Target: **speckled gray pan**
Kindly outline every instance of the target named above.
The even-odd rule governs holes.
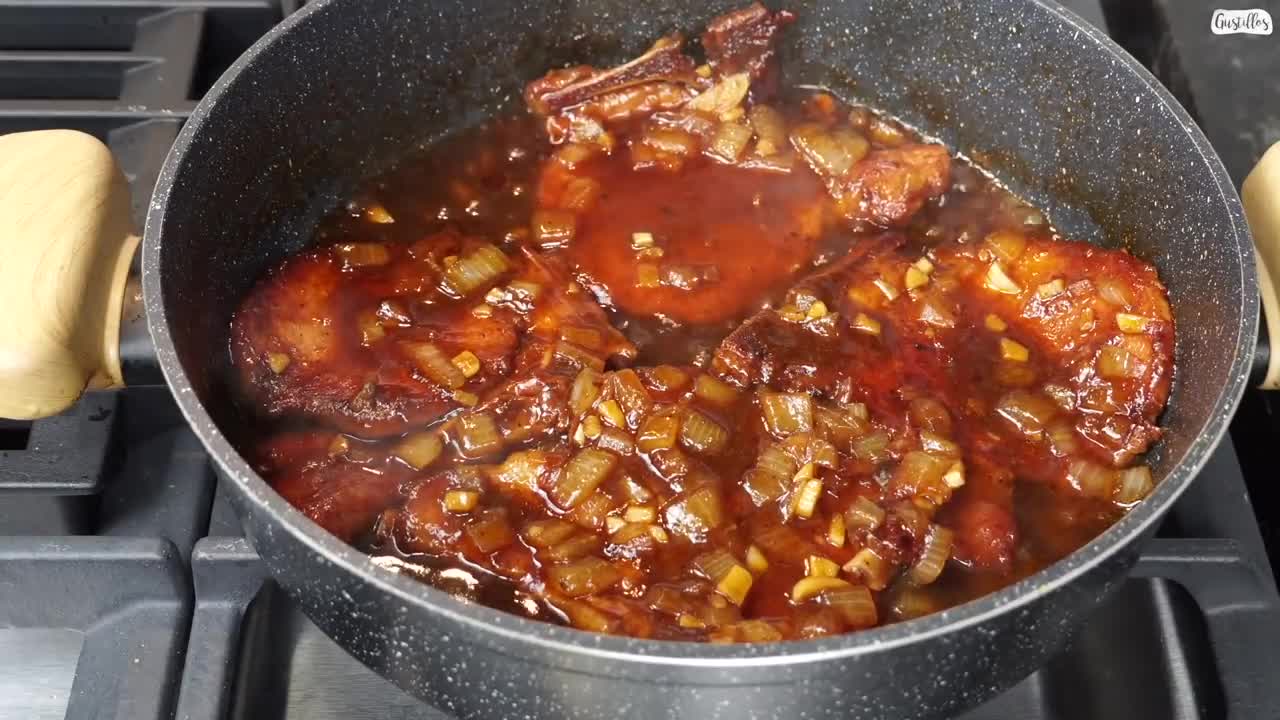
[[[222,385],[228,319],[237,300],[263,270],[304,245],[316,220],[360,179],[384,167],[408,146],[450,128],[470,124],[517,100],[521,84],[556,63],[618,61],[674,27],[695,30],[730,1],[620,0],[521,2],[486,0],[318,0],[277,27],[233,66],[199,105],[169,156],[148,216],[143,258],[147,312],[163,369],[184,413],[217,462],[256,547],[272,572],[317,624],[363,662],[421,697],[464,718],[919,718],[947,716],[997,693],[1037,668],[1124,576],[1143,537],[1192,479],[1225,428],[1242,390],[1256,335],[1257,296],[1250,240],[1234,190],[1204,138],[1166,91],[1110,41],[1052,4],[1025,0],[789,2],[800,19],[788,32],[784,68],[791,81],[827,85],[841,95],[889,110],[983,162],[1070,233],[1106,245],[1123,245],[1158,266],[1171,294],[1178,329],[1177,376],[1154,466],[1161,481],[1153,495],[1105,534],[1058,564],[997,593],[932,616],[856,634],[813,641],[726,647],[605,637],[537,623],[462,602],[378,567],[307,520],[273,492],[226,441],[237,422]]]

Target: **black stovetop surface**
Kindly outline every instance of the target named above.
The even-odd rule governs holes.
[[[0,421],[0,720],[47,720],[414,719],[448,720],[358,664],[307,620],[268,578],[220,492],[205,455],[163,387],[135,387],[123,392],[93,394],[64,416],[34,423]],[[1268,451],[1280,434],[1276,401],[1251,391],[1225,440],[1145,552],[1136,576],[1088,621],[1068,649],[1023,683],[962,718],[966,720],[1188,720],[1225,718],[1233,688],[1253,687],[1252,704],[1232,709],[1239,720],[1280,718],[1280,669],[1260,661],[1261,637],[1280,637],[1280,616],[1270,558],[1280,558],[1280,496]],[[79,128],[108,142],[130,179],[139,224],[164,155],[199,96],[239,53],[295,7],[277,0],[0,0],[0,133],[55,127]],[[1280,55],[1271,38],[1211,35],[1209,5],[1193,0],[1075,0],[1065,5],[1109,32],[1168,85],[1197,119],[1238,183],[1267,145],[1280,139],[1280,96],[1269,83],[1280,74]],[[1260,4],[1280,14],[1279,0]]]

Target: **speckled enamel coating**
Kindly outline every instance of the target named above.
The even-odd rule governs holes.
[[[1188,484],[1222,434],[1243,388],[1257,329],[1256,281],[1250,240],[1235,193],[1205,139],[1157,82],[1111,42],[1052,4],[1025,0],[787,3],[801,19],[789,32],[784,64],[791,82],[826,85],[849,99],[872,102],[983,162],[1071,234],[1107,245],[1123,245],[1158,266],[1170,291],[1178,325],[1177,376],[1154,466],[1161,481],[1151,497],[1105,534],[1065,560],[1000,592],[932,616],[842,637],[782,644],[725,647],[605,637],[541,624],[465,603],[385,570],[322,531],[277,496],[236,453],[223,435],[237,424],[222,383],[227,322],[238,298],[264,269],[306,244],[314,222],[361,178],[380,170],[407,146],[515,103],[522,83],[555,63],[619,61],[670,28],[697,29],[704,20],[736,3],[620,0],[527,2],[318,0],[274,29],[227,72],[191,116],[166,163],[148,216],[143,257],[146,308],[162,367],[184,413],[218,464],[259,554],[316,623],[362,661],[406,689],[462,718],[929,718],[950,716],[1007,688],[1041,664],[1124,575],[1156,521]]]

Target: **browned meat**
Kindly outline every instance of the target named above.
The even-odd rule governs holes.
[[[254,289],[238,311],[233,327],[232,354],[245,391],[255,396],[255,405],[268,415],[304,417],[365,438],[396,435],[472,404],[512,373],[523,347],[537,341],[550,349],[563,332],[567,343],[599,355],[601,363],[613,355],[634,356],[634,348],[613,328],[589,292],[570,292],[571,276],[550,258],[509,257],[492,246],[446,232],[411,245],[333,245],[295,256]],[[405,268],[412,268],[418,284],[404,288]],[[494,289],[504,279],[512,281]]]
[[[660,79],[684,82],[692,81],[694,66],[693,60],[683,53],[684,39],[679,32],[659,39],[642,55],[622,65],[606,70],[583,65],[553,71],[526,86],[525,99],[531,110],[540,115],[548,115],[633,85],[648,84]]]
[[[743,72],[749,73],[753,81],[764,81],[764,87],[771,92],[777,80],[773,71],[776,46],[780,31],[795,20],[795,15],[785,10],[773,12],[757,2],[747,7],[718,16],[709,22],[701,39],[709,64],[718,77]]]
[[[304,514],[330,532],[346,541],[351,541],[367,530],[384,508],[396,499],[399,484],[413,475],[410,467],[361,442],[334,433],[322,432],[291,432],[275,436],[259,447],[256,468],[272,480],[274,488]]]
[[[859,400],[887,415],[899,414],[914,394],[939,399],[958,417],[973,416],[975,429],[994,422],[1005,463],[1020,476],[1077,485],[1108,476],[1102,470],[1088,474],[1089,461],[1122,468],[1160,436],[1156,420],[1167,399],[1172,370],[1173,328],[1164,292],[1152,269],[1127,254],[1086,244],[1001,231],[980,245],[952,244],[936,252],[909,292],[903,281],[915,261],[900,250],[885,251],[885,239],[854,261],[845,261],[814,275],[789,293],[786,308],[763,310],[724,340],[715,357],[716,371],[742,385],[763,382],[779,389],[812,392],[838,401]],[[819,300],[831,313],[820,319],[805,319],[804,308]],[[993,450],[984,432],[963,439],[974,444],[970,453]]]
[[[829,134],[810,126],[792,134],[792,142],[817,174],[825,180],[829,191],[843,214],[856,227],[895,227],[903,225],[922,208],[927,200],[941,196],[950,186],[950,157],[945,147],[931,144],[906,144],[901,146],[870,149],[861,136],[838,130]]]

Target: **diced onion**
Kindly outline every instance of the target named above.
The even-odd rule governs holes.
[[[669,504],[663,511],[663,515],[667,529],[677,532],[695,542],[702,540],[709,531],[718,527],[724,523],[725,513],[719,491],[714,485],[707,484],[686,493]]]
[[[922,287],[928,283],[929,275],[914,266],[909,266],[904,275],[904,286],[909,291]]]
[[[561,592],[571,597],[577,597],[600,592],[618,583],[622,578],[621,573],[605,560],[595,557],[587,557],[563,565],[553,566],[547,570],[548,577]]]
[[[988,235],[985,240],[987,246],[996,257],[1002,262],[1011,263],[1018,259],[1024,251],[1027,243],[1026,237],[1019,233],[1008,231],[997,231]]]
[[[881,335],[881,323],[877,320],[868,316],[863,313],[858,313],[851,324],[853,330],[875,336]]]
[[[998,316],[994,314],[988,314],[983,321],[986,328],[994,332],[1004,332],[1009,326]]]
[[[655,510],[652,506],[640,505],[631,505],[626,510],[623,519],[631,523],[643,523],[654,522],[657,516]]]
[[[346,243],[335,246],[336,251],[342,259],[345,266],[352,267],[381,266],[390,262],[390,253],[387,247],[380,243]]]
[[[1075,394],[1071,389],[1061,385],[1050,383],[1043,386],[1043,392],[1057,404],[1062,409],[1069,412],[1075,409],[1076,400]]]
[[[539,554],[541,558],[549,562],[562,562],[574,560],[587,556],[598,551],[602,544],[600,537],[592,533],[579,533],[572,535],[566,539],[547,548]]]
[[[798,432],[810,432],[813,427],[813,406],[812,399],[808,394],[792,393],[760,392],[760,403],[766,428],[776,437],[785,437]]]
[[[680,430],[680,422],[677,416],[667,413],[655,413],[646,417],[640,426],[637,437],[637,447],[644,452],[650,452],[661,449],[668,449],[674,447]]]
[[[894,488],[901,488],[913,494],[920,494],[937,488],[950,465],[948,460],[920,451],[910,451],[903,458],[895,472],[892,483]]]
[[[474,407],[479,401],[479,396],[474,393],[460,389],[457,389],[451,395],[452,399],[456,402],[466,407]]]
[[[952,551],[954,536],[952,531],[940,525],[932,525],[927,533],[918,559],[909,569],[908,576],[916,585],[926,585],[935,581],[943,571]]]
[[[943,403],[930,397],[915,397],[908,403],[908,413],[911,420],[919,428],[943,435],[950,434],[952,429],[952,420],[949,412]]]
[[[510,262],[504,253],[493,245],[483,245],[461,257],[456,262],[445,269],[443,280],[446,289],[458,296],[464,296],[494,281],[510,268]]]
[[[689,157],[698,152],[698,138],[688,132],[678,128],[650,125],[645,130],[642,136],[642,142],[657,151],[683,158]]]
[[[1022,288],[1007,275],[999,263],[993,262],[988,269],[986,276],[986,286],[991,289],[1004,294],[1016,295],[1022,292]]]
[[[807,576],[794,584],[790,594],[791,602],[797,604],[802,603],[825,592],[852,588],[851,584],[838,578],[817,576]]]
[[[1133,302],[1131,291],[1125,284],[1113,278],[1106,278],[1101,280],[1097,284],[1099,294],[1104,300],[1113,305],[1121,307],[1128,308]]]
[[[533,521],[526,525],[521,532],[521,536],[526,543],[535,548],[548,548],[566,540],[577,531],[577,526],[569,522],[558,519],[544,519]]]
[[[864,496],[858,496],[843,514],[847,528],[871,532],[878,528],[884,521],[886,514],[884,510],[873,501]]]
[[[361,344],[365,346],[371,345],[385,337],[386,332],[375,311],[369,311],[360,314],[357,319],[357,325],[361,335]]]
[[[626,419],[621,407],[616,400],[609,399],[600,403],[598,408],[601,416],[604,420],[614,427],[618,428],[622,428],[626,427]]]
[[[474,509],[478,503],[480,495],[479,491],[471,490],[451,490],[445,493],[443,500],[445,509],[450,512],[459,513],[465,513]]]
[[[846,588],[839,588],[826,591],[820,595],[820,601],[839,612],[847,624],[853,629],[860,629],[874,626],[878,620],[877,610],[873,596],[869,588],[862,586],[853,586]]]
[[[764,573],[769,567],[769,563],[766,557],[760,549],[755,545],[750,545],[747,550],[745,559],[748,569],[753,573],[757,575]]]
[[[449,390],[460,389],[466,382],[466,377],[463,373],[438,346],[428,342],[405,342],[400,345],[414,361],[416,366],[427,379]]]
[[[670,365],[659,365],[648,370],[648,378],[655,387],[662,391],[668,391],[677,390],[688,383],[689,377],[683,370],[678,367]]]
[[[635,449],[635,441],[627,432],[614,428],[603,428],[599,434],[596,444],[598,448],[612,452],[618,455],[631,455]]]
[[[738,390],[732,386],[710,375],[702,374],[695,381],[693,392],[695,396],[712,404],[720,406],[730,406],[739,398]]]
[[[440,434],[436,432],[426,431],[408,435],[397,444],[392,453],[416,470],[421,470],[435,461],[442,454],[444,442]]]
[[[489,474],[493,480],[507,489],[518,490],[532,493],[538,490],[541,477],[549,465],[549,459],[546,453],[536,450],[529,450],[512,453]]]
[[[827,441],[846,449],[857,438],[862,436],[869,430],[870,426],[866,420],[850,412],[846,409],[836,409],[825,406],[819,405],[814,407],[814,420],[818,431]]]
[[[1008,338],[1000,338],[1000,347],[1002,359],[1016,362],[1027,362],[1029,359],[1029,351],[1027,347],[1015,341]]]
[[[822,480],[815,478],[811,478],[801,482],[793,494],[790,505],[791,513],[801,518],[808,518],[812,516],[823,493],[824,487]]]
[[[460,416],[458,424],[457,439],[458,450],[464,457],[471,458],[483,457],[499,450],[503,443],[502,437],[493,416],[487,413],[473,413]]]
[[[845,520],[843,514],[833,514],[829,520],[826,538],[827,542],[832,546],[838,548],[843,547],[846,541],[847,533]]]
[[[872,590],[879,591],[887,587],[892,570],[891,564],[869,547],[858,551],[851,560],[843,566],[842,570],[855,578]]]
[[[278,375],[284,373],[291,363],[291,358],[288,354],[277,352],[270,352],[267,357],[268,366],[274,374]]]
[[[1067,476],[1068,482],[1077,490],[1086,496],[1104,499],[1111,499],[1116,483],[1116,472],[1109,468],[1084,459],[1076,459],[1070,463]]]
[[[568,618],[570,623],[576,628],[593,632],[606,633],[614,632],[616,625],[616,621],[585,602],[574,601],[565,599],[557,599],[554,604],[556,608],[563,612]]]
[[[395,221],[391,213],[380,203],[374,202],[364,208],[364,217],[374,224],[393,224]]]
[[[935,456],[952,457],[958,457],[961,453],[958,445],[949,439],[936,433],[923,429],[920,433],[921,447],[925,452]]]
[[[965,484],[965,473],[963,461],[958,460],[952,463],[943,477],[943,483],[948,487],[954,490],[964,486]]]
[[[587,415],[580,424],[585,438],[594,440],[600,437],[605,430],[598,416],[594,415]]]
[[[899,295],[898,289],[890,282],[883,278],[878,278],[873,281],[873,285],[881,292],[886,300],[891,301],[895,300]]]
[[[1146,330],[1148,323],[1148,319],[1140,316],[1127,313],[1117,313],[1115,317],[1118,328],[1123,332],[1133,334],[1142,333]]]
[[[1049,427],[1048,436],[1051,452],[1058,457],[1066,457],[1075,453],[1078,447],[1074,429],[1067,422],[1056,422]]]
[[[475,354],[470,351],[464,351],[454,356],[451,360],[452,364],[459,369],[466,378],[470,378],[476,375],[481,369],[481,364],[479,359]]]
[[[1049,299],[1061,293],[1065,292],[1066,288],[1064,280],[1060,278],[1056,278],[1046,283],[1042,284],[1037,287],[1037,296],[1041,299]]]
[[[756,151],[762,156],[770,156],[779,152],[787,145],[787,133],[783,117],[777,110],[765,105],[754,105],[748,112],[748,119],[758,138]]]
[[[698,453],[706,455],[716,455],[723,451],[728,444],[729,432],[714,421],[696,410],[688,410],[685,414],[680,430],[679,439],[683,446]]]
[[[888,447],[890,438],[884,431],[875,431],[855,440],[852,445],[851,450],[856,457],[874,463],[881,462],[889,458]]]
[[[617,456],[607,451],[593,448],[584,448],[571,458],[562,470],[549,494],[555,504],[564,509],[574,509],[592,494],[614,469],[618,461]]]
[[[494,510],[490,510],[483,513],[481,517],[468,525],[465,529],[465,533],[481,553],[488,554],[508,546],[514,542],[516,538],[515,534],[508,521],[505,512]]]
[[[635,286],[639,288],[649,289],[661,287],[661,276],[658,267],[651,263],[641,263],[636,266],[636,277]]]
[[[838,464],[839,460],[835,447],[824,439],[809,433],[797,433],[784,440],[781,444],[782,449],[794,459],[799,466],[810,464],[834,469]],[[811,472],[807,477],[813,477]]]
[[[726,162],[733,163],[738,161],[741,157],[752,137],[752,130],[741,123],[733,122],[726,122],[719,125],[712,136],[708,152],[715,157]]]
[[[784,495],[788,488],[790,481],[788,477],[776,475],[757,468],[747,470],[743,477],[743,487],[751,498],[754,504],[759,507]]]
[[[1012,424],[1021,433],[1033,439],[1040,439],[1046,426],[1057,416],[1058,408],[1053,402],[1044,397],[1020,390],[1013,390],[1003,396],[996,408],[996,413]]]
[[[1145,465],[1138,465],[1120,471],[1116,485],[1114,498],[1117,503],[1127,506],[1134,504],[1146,497],[1153,490],[1154,482],[1150,468]]]
[[[1132,353],[1125,349],[1117,346],[1104,346],[1099,352],[1097,364],[1098,372],[1102,377],[1110,379],[1127,379],[1140,377],[1144,369],[1142,361]]]
[[[726,114],[741,105],[750,87],[750,77],[748,73],[743,72],[726,76],[710,88],[692,99],[685,105],[689,109],[709,113],[718,117]]]
[[[606,382],[613,398],[617,400],[626,415],[626,420],[629,427],[633,428],[637,427],[641,418],[648,412],[652,405],[652,400],[649,393],[637,373],[630,369],[623,369],[610,374]]]
[[[817,124],[802,124],[791,130],[790,137],[791,143],[820,176],[827,177],[843,177],[855,162],[851,147],[840,141]]]
[[[921,304],[919,316],[920,321],[930,326],[941,328],[949,328],[954,327],[956,323],[956,319],[953,313],[949,310],[932,301],[927,300]]]
[[[840,570],[840,566],[832,560],[820,555],[810,555],[805,559],[806,575],[814,577],[837,577]]]
[[[577,375],[571,388],[570,394],[569,405],[575,416],[580,416],[593,406],[600,393],[599,386],[600,377],[599,373],[589,368],[584,368]]]

